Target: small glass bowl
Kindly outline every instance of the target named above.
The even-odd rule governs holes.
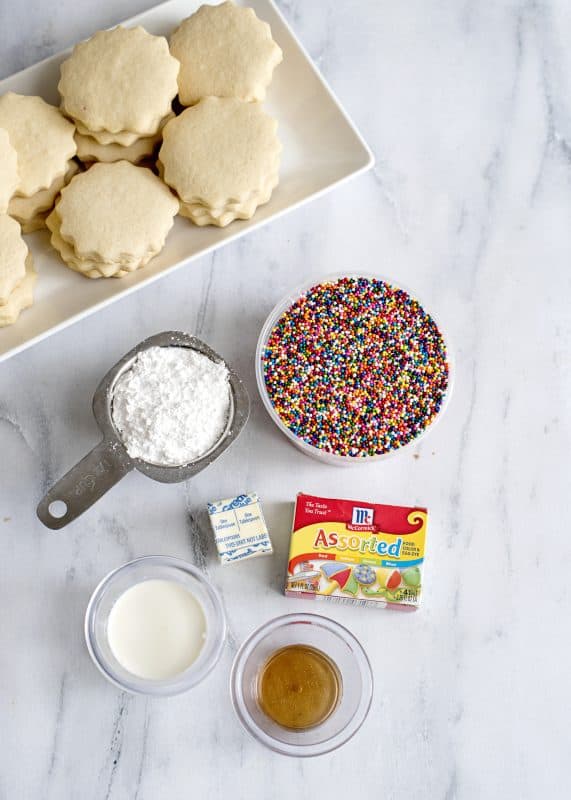
[[[346,456],[333,453],[309,444],[290,430],[284,423],[276,411],[267,391],[262,363],[262,356],[271,333],[282,314],[312,288],[324,283],[337,281],[343,278],[359,278],[382,281],[404,291],[419,303],[426,312],[426,307],[416,292],[385,276],[362,271],[331,274],[310,281],[289,291],[275,306],[265,321],[258,339],[255,358],[255,369],[258,391],[268,414],[274,423],[292,444],[307,455],[321,462],[336,466],[352,466],[385,460],[394,456],[416,445],[432,430],[443,415],[449,403],[452,394],[454,373],[454,364],[449,340],[435,315],[427,311],[435,322],[445,343],[449,370],[448,383],[446,393],[438,413],[432,422],[418,435],[405,445],[387,452],[368,456]]]
[[[230,689],[233,706],[241,723],[252,736],[273,751],[289,756],[306,757],[316,756],[332,751],[347,742],[360,728],[368,713],[372,701],[373,679],[370,663],[360,643],[347,629],[330,619],[319,615],[300,613],[278,617],[260,627],[243,643],[234,660],[230,680]],[[330,658],[337,667],[340,678],[340,696],[335,710],[319,725],[303,730],[287,729],[277,724],[262,711],[257,700],[258,679],[263,666],[276,650],[294,644],[308,645],[320,651]]]
[[[158,696],[168,696],[183,693],[203,680],[219,660],[226,634],[226,623],[222,603],[217,591],[194,566],[178,558],[157,555],[142,557],[127,563],[111,572],[102,580],[93,593],[87,607],[85,619],[85,635],[87,648],[95,664],[106,678],[121,689],[131,693]],[[114,604],[123,593],[134,585],[149,579],[162,579],[177,582],[191,592],[200,604],[204,613],[206,622],[206,637],[198,658],[184,671],[172,678],[161,680],[152,680],[141,678],[126,670],[116,659],[109,645],[107,634],[107,625],[110,612]]]

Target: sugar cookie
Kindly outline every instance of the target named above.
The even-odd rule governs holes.
[[[21,223],[22,233],[25,234],[33,233],[46,227],[46,220],[49,213],[48,211],[44,212],[40,212],[31,218],[26,220]]]
[[[159,130],[155,135],[148,137],[140,137],[134,143],[125,146],[116,143],[102,144],[94,137],[77,132],[75,136],[77,147],[77,157],[84,162],[100,161],[108,163],[122,160],[126,160],[136,165],[146,158],[152,156],[155,149],[162,139],[162,127],[175,115],[171,113],[163,121]]]
[[[68,162],[68,167],[65,174],[56,178],[48,188],[40,191],[29,197],[14,196],[10,202],[7,212],[20,223],[24,232],[30,232],[30,225],[33,231],[42,226],[45,217],[44,212],[51,210],[57,196],[60,191],[80,168],[74,160]],[[34,219],[40,223],[34,227]]]
[[[183,204],[200,204],[209,209],[223,209],[229,213],[246,204],[253,205],[252,213],[259,204],[268,200],[272,190],[277,183],[281,145],[276,133],[278,123],[262,111],[260,103],[246,103],[236,99],[207,97],[165,125],[159,157],[165,182],[176,191]]]
[[[0,127],[0,214],[6,213],[11,198],[17,188],[19,181],[17,158],[17,153],[12,145],[7,131]]]
[[[84,136],[89,136],[102,145],[117,144],[123,146],[129,146],[133,144],[141,138],[140,134],[128,131],[120,131],[115,133],[111,133],[107,131],[91,131],[79,121],[75,121],[77,132]]]
[[[61,77],[58,87],[65,112],[84,126],[88,131],[129,132],[144,136],[154,135],[161,121],[171,110],[171,104],[178,91],[177,81],[179,62],[170,54],[167,41],[164,37],[151,35],[141,27],[129,28],[118,27],[111,30],[100,31],[74,48],[71,56],[61,64]]]
[[[97,270],[105,277],[134,270],[146,263],[161,250],[178,209],[178,203],[164,183],[147,168],[134,166],[126,160],[112,163],[96,163],[86,172],[78,175],[62,190],[60,198],[46,223],[52,234],[52,243],[59,251],[66,262],[83,272]]]
[[[60,222],[57,211],[53,211],[46,220],[46,225],[51,232],[51,244],[58,252],[65,264],[72,270],[84,276],[92,279],[114,277],[118,278],[123,277],[148,263],[154,254],[149,255],[137,262],[126,265],[112,262],[106,263],[95,259],[79,258],[70,244],[61,238],[60,231]]]
[[[23,279],[19,285],[13,290],[6,304],[0,306],[0,327],[4,327],[12,324],[16,322],[22,310],[32,306],[34,299],[34,292],[37,276],[33,264],[33,259],[31,253],[28,253],[25,262],[25,274]]]
[[[111,144],[115,144],[126,147],[136,143],[141,138],[149,138],[136,133],[125,131],[120,131],[116,133],[111,133],[107,131],[91,131],[80,123],[76,121],[76,128],[77,132],[84,136],[88,136],[93,139],[98,143],[105,146]],[[155,136],[174,115],[171,110],[167,115],[160,120],[155,132],[150,136]]]
[[[3,213],[0,217],[0,306],[5,305],[16,288],[23,280],[25,276],[25,263],[28,253],[28,249],[21,235],[21,229],[18,222]]]
[[[272,38],[270,26],[258,18],[253,9],[227,2],[215,6],[203,5],[191,16],[183,21],[170,38],[170,52],[182,63],[178,78],[180,102],[185,106],[192,105],[205,96],[234,97],[247,101],[263,100],[274,69],[282,60],[282,51]]]
[[[58,109],[36,96],[26,96],[9,92],[0,97],[0,127],[7,131],[12,145],[17,152],[18,162],[19,181],[16,191],[17,195],[29,197],[41,190],[48,188],[57,177],[65,173],[68,160],[75,156],[74,126],[66,120]]]
[[[242,203],[231,203],[221,208],[211,208],[200,203],[180,203],[180,214],[192,220],[197,226],[213,225],[224,227],[236,219],[247,220],[253,216],[258,206],[269,201],[274,186],[278,184],[277,174],[274,183],[270,185],[266,191]]]

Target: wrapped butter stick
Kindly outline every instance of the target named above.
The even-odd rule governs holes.
[[[208,508],[210,522],[214,532],[219,559],[223,565],[229,564],[262,555],[272,554],[273,550],[258,495],[254,492],[246,494],[242,494],[236,497],[209,503]]]

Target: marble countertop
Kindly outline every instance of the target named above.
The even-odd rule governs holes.
[[[302,209],[140,291],[0,365],[0,797],[6,800],[123,800],[319,797],[327,793],[412,800],[509,797],[519,800],[564,794],[568,776],[571,649],[569,638],[571,548],[565,504],[569,489],[571,181],[571,7],[566,0],[498,0],[322,1],[282,0],[279,5],[376,153],[376,169]],[[228,673],[236,648],[254,627],[277,614],[310,609],[281,595],[293,497],[300,491],[430,507],[426,593],[422,610],[412,616],[327,605],[318,609],[350,627],[363,643],[374,665],[376,688],[371,714],[357,737],[336,753],[306,762],[273,755],[248,737],[234,717],[228,697]],[[385,273],[418,291],[448,329],[457,361],[454,398],[442,422],[420,446],[385,463],[348,470],[320,466],[293,449],[271,424],[254,389],[253,352],[261,325],[272,306],[291,285],[349,267]],[[90,409],[91,394],[108,367],[144,336],[171,327],[195,332],[228,358],[244,378],[253,399],[252,417],[241,439],[221,460],[187,484],[164,486],[132,473],[66,532],[51,534],[35,518],[35,505],[47,488],[96,442],[98,433]],[[126,696],[104,681],[87,657],[81,624],[88,597],[102,576],[126,560],[149,553],[175,554],[196,563],[218,585],[224,599],[231,630],[221,663],[207,681],[186,695],[165,701]],[[149,6],[140,0],[87,2],[23,0],[0,5],[0,72],[2,77]],[[252,488],[262,496],[277,555],[232,568],[219,568],[205,521],[205,502]]]

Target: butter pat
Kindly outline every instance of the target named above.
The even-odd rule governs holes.
[[[241,494],[236,497],[209,503],[208,510],[211,525],[213,529],[219,558],[223,565],[232,563],[262,555],[272,554],[273,550],[257,493]]]

